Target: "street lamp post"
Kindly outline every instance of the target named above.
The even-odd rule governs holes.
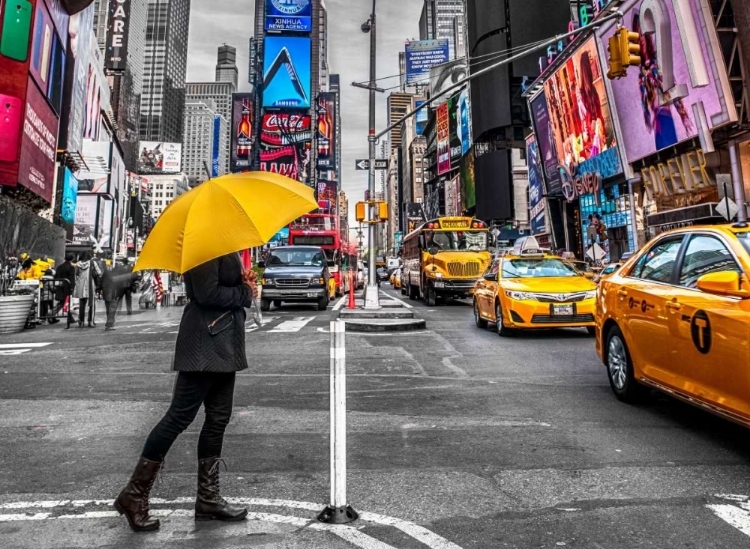
[[[362,25],[362,32],[370,32],[370,71],[369,94],[369,129],[368,133],[369,153],[369,178],[368,185],[370,201],[375,200],[375,158],[376,154],[375,105],[376,65],[376,0],[372,1],[372,10],[369,20]],[[376,276],[376,260],[375,237],[377,229],[376,224],[369,222],[368,227],[369,248],[368,261],[368,284],[364,309],[379,309],[379,291]],[[377,214],[372,206],[369,219],[377,219]]]

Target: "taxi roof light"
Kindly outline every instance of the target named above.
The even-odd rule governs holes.
[[[512,254],[520,256],[544,256],[544,251],[539,244],[537,240],[534,236],[527,236],[516,241]]]

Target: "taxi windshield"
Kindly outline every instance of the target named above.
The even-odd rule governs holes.
[[[745,231],[747,232],[744,232],[736,233],[736,236],[743,246],[748,253],[750,253],[750,232]]]
[[[565,263],[561,260],[552,258],[534,259],[519,259],[507,259],[503,261],[502,272],[502,278],[530,278],[553,277],[570,277],[581,276],[573,267]]]
[[[483,251],[487,249],[487,237],[488,233],[485,231],[425,231],[426,243],[427,250],[434,247],[441,251]]]

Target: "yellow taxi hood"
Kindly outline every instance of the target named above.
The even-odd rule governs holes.
[[[544,277],[522,278],[505,278],[501,279],[500,284],[505,290],[527,292],[552,292],[567,293],[596,290],[596,284],[583,276],[573,276],[571,277]]]

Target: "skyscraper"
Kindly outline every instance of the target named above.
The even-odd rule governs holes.
[[[238,84],[238,69],[236,63],[236,48],[225,44],[218,48],[218,52],[215,78],[216,82],[232,82],[236,91]]]
[[[148,17],[147,21],[144,77],[143,81],[144,89],[141,100],[140,140],[151,141],[180,142],[183,134],[183,117],[185,93],[185,82],[187,58],[187,46],[190,12],[190,0],[148,0]]]
[[[220,114],[211,100],[201,101],[186,101],[184,115],[184,131],[182,153],[182,170],[188,177],[191,187],[208,180],[206,165],[213,175],[222,175],[227,172],[228,160],[228,148],[225,144],[228,140],[228,124],[225,118]]]
[[[235,90],[233,82],[200,82],[198,83],[185,83],[185,104],[196,103],[205,103],[211,105],[211,108],[221,115],[225,122],[220,139],[220,143],[224,153],[222,156],[222,173],[229,173],[230,126],[232,114],[231,110],[232,106],[232,94]]]
[[[457,58],[457,45],[460,49],[460,42],[463,42],[462,37],[456,37],[454,28],[455,18],[459,17],[463,18],[465,14],[464,0],[424,0],[423,9],[419,20],[420,40],[435,39],[450,39],[450,55],[451,59]]]
[[[414,95],[407,93],[391,93],[388,97],[387,101],[388,121],[388,125],[393,124],[409,112],[414,109]],[[389,136],[390,150],[385,153],[389,157],[391,151],[398,148],[402,145],[402,130],[401,126],[397,126],[390,131]]]

